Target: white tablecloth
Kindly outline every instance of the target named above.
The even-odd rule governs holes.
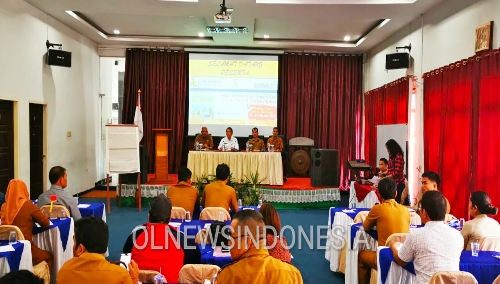
[[[346,214],[341,212],[335,213],[334,222],[331,226],[330,214],[329,213],[328,228],[328,235],[326,249],[325,253],[325,257],[330,263],[330,270],[335,272],[339,272],[339,268],[341,252],[342,248],[342,242],[340,238],[345,239],[347,238],[347,230],[349,227],[349,225],[353,223],[353,219]],[[331,228],[336,228],[335,233]],[[337,236],[334,237],[333,233]],[[347,246],[347,243],[343,244]]]
[[[362,229],[358,230],[355,237],[353,249],[351,249],[351,228],[352,224],[348,224],[347,241],[348,246],[346,252],[346,266],[345,283],[358,283],[358,252],[362,250],[366,250],[377,251],[378,241],[374,239],[369,235],[365,233]],[[364,237],[361,238],[362,242],[358,242],[360,241],[360,236]]]
[[[224,163],[228,165],[232,174],[232,178],[238,181],[245,178],[245,176],[250,177],[250,174],[255,174],[258,170],[259,174],[259,179],[263,179],[262,184],[279,185],[283,185],[283,169],[281,152],[229,152],[207,151],[189,151],[187,166],[192,172],[192,181],[196,182],[198,177],[205,175],[215,175],[217,165]]]
[[[403,268],[401,266],[394,262],[392,262],[390,266],[386,281],[385,283],[387,284],[391,283],[406,284],[412,284],[416,276],[410,272]],[[380,271],[379,254],[380,250],[389,247],[383,246],[377,248],[377,270]],[[382,282],[381,273],[378,273],[377,280],[377,284],[382,284]]]
[[[23,253],[22,253],[20,262],[19,266],[19,270],[28,270],[32,272],[33,272],[32,258],[31,249],[31,243],[26,240],[22,240],[18,242],[20,242],[24,244]],[[8,261],[6,257],[2,257],[1,259],[0,257],[0,277],[2,277],[3,276],[11,271]]]
[[[67,241],[66,250],[64,250],[62,244],[58,227],[51,228],[38,234],[33,235],[33,240],[35,245],[41,249],[48,251],[52,253],[54,257],[54,261],[53,268],[51,274],[51,283],[55,283],[56,276],[58,272],[65,262],[73,258],[73,248],[74,242],[73,238],[74,234],[74,221],[71,217],[71,222]]]
[[[354,186],[354,181],[352,181],[350,185],[349,207],[352,208],[354,207],[353,204],[356,204],[355,208],[370,208],[377,203],[381,203],[380,202],[375,192],[376,191],[373,191],[367,194],[365,198],[360,202],[359,203],[356,196],[356,192]]]

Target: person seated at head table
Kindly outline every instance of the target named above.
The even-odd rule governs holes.
[[[417,199],[417,204],[410,208],[418,209],[420,203],[423,195],[425,192],[432,191],[440,191],[441,183],[441,179],[440,177],[437,173],[430,171],[422,173],[421,184],[421,191],[420,189],[419,195]],[[445,196],[445,198],[447,205],[446,210],[446,214],[449,214],[450,212],[451,207],[449,202],[447,198]]]
[[[477,191],[472,193],[469,204],[469,212],[473,219],[464,223],[461,233],[464,240],[464,250],[471,250],[471,242],[478,241],[485,237],[494,237],[492,236],[500,237],[500,226],[497,221],[487,216],[487,214],[494,215],[498,214],[498,208],[493,206],[487,193],[483,191]]]
[[[176,207],[181,207],[191,214],[192,219],[195,212],[200,212],[200,202],[198,189],[191,185],[192,181],[191,182],[192,173],[187,167],[181,167],[178,173],[178,184],[170,187],[167,192],[167,197],[172,201],[172,205]]]
[[[252,130],[252,137],[248,142],[250,148],[251,146],[252,151],[257,152],[261,152],[265,151],[265,144],[263,140],[258,137],[259,135],[258,128],[256,127],[255,126]]]
[[[274,151],[275,152],[282,152],[284,147],[284,144],[282,138],[278,136],[279,134],[279,132],[278,127],[274,127],[273,130],[273,134],[267,141],[267,148],[269,148],[269,145],[273,145]]]
[[[405,233],[409,232],[410,226],[410,214],[408,209],[395,201],[395,198],[397,194],[396,183],[395,179],[382,179],[378,185],[378,190],[382,199],[382,203],[373,206],[370,210],[363,224],[363,229],[366,231],[372,230],[376,225],[378,236],[378,246],[384,246],[388,237],[395,233]],[[359,252],[358,259],[358,275],[359,283],[370,283],[371,268],[377,270],[377,260],[376,251],[363,250]]]
[[[225,164],[219,164],[216,169],[216,181],[206,185],[203,194],[201,204],[204,208],[209,207],[221,207],[229,211],[231,208],[234,212],[238,212],[238,202],[236,197],[236,193],[235,189],[227,185],[230,173],[229,167]]]
[[[259,210],[259,213],[261,213],[266,227],[266,246],[268,250],[270,256],[281,260],[286,262],[291,263],[291,254],[287,247],[289,247],[284,236],[280,237],[281,231],[281,226],[279,214],[273,205],[268,203],[264,203]]]
[[[222,138],[219,144],[218,149],[222,151],[239,151],[239,145],[237,140],[233,135],[233,129],[229,126],[226,130],[226,137]]]
[[[99,217],[92,217],[82,218],[74,223],[74,237],[73,258],[65,262],[59,271],[57,277],[57,284],[80,284],[101,283],[120,284],[118,283],[134,284],[138,283],[139,277],[139,268],[133,259],[128,266],[128,271],[124,268],[118,265],[108,262],[104,256],[108,247],[109,234],[108,225]]]
[[[33,265],[36,265],[46,260],[51,272],[52,271],[53,259],[52,253],[39,248],[34,244],[32,231],[36,222],[43,228],[50,228],[50,222],[48,218],[30,199],[26,184],[22,181],[18,179],[14,179],[9,182],[6,197],[6,202],[2,205],[0,214],[2,225],[13,225],[18,227],[24,236],[25,240],[28,240],[31,244],[31,252]]]
[[[236,284],[259,283],[287,283],[302,284],[303,280],[300,271],[292,265],[270,256],[266,248],[265,227],[264,221],[262,216],[259,212],[252,210],[242,210],[234,215],[231,225],[231,230],[228,244],[230,248],[230,252],[231,258],[234,262],[223,267],[217,275],[215,281],[218,284]]]
[[[411,230],[403,243],[395,242],[390,246],[396,263],[403,266],[413,260],[416,277],[414,283],[419,284],[429,283],[432,276],[439,271],[459,271],[459,266],[461,254],[463,246],[463,239],[459,232],[444,223],[447,205],[444,197],[440,191],[432,190],[424,193],[422,197],[420,215],[424,227]]]
[[[151,200],[148,218],[148,222],[141,226],[136,227],[126,241],[123,248],[123,253],[131,253],[131,259],[135,261],[141,270],[154,270],[160,272],[164,275],[168,282],[177,282],[179,272],[183,265],[188,264],[199,264],[201,260],[201,254],[198,246],[194,243],[194,239],[187,238],[184,233],[169,225],[171,217],[172,205],[171,201],[164,194],[160,194]]]
[[[208,133],[208,131],[207,127],[203,126],[201,130],[201,134],[197,135],[195,139],[194,145],[194,149],[196,147],[196,143],[200,143],[198,144],[202,146],[200,148],[209,150],[213,149],[213,140],[212,136]]]
[[[72,218],[76,221],[82,218],[80,213],[76,199],[70,194],[64,190],[67,186],[67,172],[65,168],[59,166],[55,166],[49,170],[49,180],[51,183],[50,189],[43,193],[38,197],[37,206],[40,207],[51,204],[50,197],[52,195],[57,195],[57,200],[54,204],[59,204],[65,206],[69,211]]]
[[[383,158],[382,157],[379,161],[379,168],[378,177],[383,178],[387,176],[388,174],[388,163],[387,159]]]

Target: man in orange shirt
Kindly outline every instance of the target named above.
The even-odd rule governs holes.
[[[236,197],[236,193],[235,189],[227,185],[228,180],[230,172],[229,167],[225,164],[219,164],[216,169],[216,181],[210,184],[206,185],[204,190],[202,199],[201,203],[203,207],[222,207],[228,210],[232,208],[233,212],[238,212],[238,203]]]
[[[283,140],[278,136],[279,134],[278,128],[274,126],[273,130],[273,134],[267,141],[267,147],[269,150],[269,145],[274,145],[274,152],[282,152],[284,147]]]
[[[363,228],[365,231],[372,230],[376,225],[378,234],[378,246],[384,246],[388,237],[394,233],[408,233],[410,224],[410,215],[408,209],[394,200],[397,194],[395,179],[381,179],[378,185],[378,189],[383,202],[372,207],[363,223]],[[359,252],[358,261],[358,278],[360,284],[370,283],[370,277],[371,269],[377,269],[377,262],[376,251],[363,250]]]
[[[109,233],[107,224],[101,218],[93,217],[88,217],[76,221],[74,225],[74,244],[73,251],[74,257],[66,262],[59,271],[57,277],[57,283],[62,284],[77,284],[100,283],[119,284],[123,283],[128,284],[134,284],[138,283],[139,275],[139,270],[137,264],[132,260],[128,266],[129,272],[124,268],[107,261],[104,256],[108,246]]]
[[[167,196],[171,201],[173,206],[177,207],[181,207],[190,213],[193,218],[195,213],[199,214],[200,208],[200,201],[198,197],[199,194],[197,189],[192,186],[191,183],[192,172],[188,168],[184,167],[179,170],[178,175],[178,184],[169,188],[167,192]]]
[[[223,267],[216,277],[215,283],[222,284],[268,283],[287,283],[302,284],[303,280],[300,272],[297,268],[290,264],[270,256],[266,247],[266,235],[263,217],[259,212],[252,210],[243,210],[235,215],[231,225],[231,230],[228,244],[230,248],[231,257],[234,262]]]

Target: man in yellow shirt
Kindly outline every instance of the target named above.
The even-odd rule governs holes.
[[[388,237],[394,233],[408,233],[410,224],[410,216],[408,208],[396,202],[395,199],[397,193],[395,180],[386,178],[381,180],[378,185],[378,189],[383,202],[372,207],[363,223],[363,228],[365,231],[372,230],[376,225],[378,234],[378,246],[384,246]],[[370,277],[371,269],[377,269],[377,264],[376,251],[363,250],[359,252],[358,261],[358,278],[360,284],[370,283]]]
[[[216,181],[210,184],[206,185],[204,190],[202,199],[201,203],[203,207],[222,207],[228,210],[232,208],[233,212],[238,212],[238,203],[236,197],[236,193],[235,189],[227,185],[228,180],[230,172],[229,167],[225,164],[219,164],[216,169]]]
[[[109,233],[107,224],[101,218],[93,217],[88,217],[76,221],[74,225],[74,244],[73,251],[74,257],[66,262],[59,271],[57,278],[57,283],[62,284],[83,284],[96,283],[119,284],[123,283],[128,284],[134,284],[138,283],[139,271],[137,264],[132,260],[128,266],[129,272],[124,268],[111,263],[106,260],[104,256],[108,246]]]
[[[207,127],[203,126],[201,132],[202,133],[195,137],[195,147],[197,141],[201,146],[202,149],[206,149],[209,150],[213,149],[213,140],[212,136],[208,133],[208,131]]]
[[[171,201],[173,206],[178,207],[182,207],[191,214],[191,217],[193,217],[195,213],[199,213],[200,209],[200,202],[198,196],[198,190],[191,185],[191,181],[192,173],[188,168],[184,167],[179,170],[178,175],[178,184],[169,188],[167,192],[167,196]]]
[[[258,128],[256,127],[255,126],[252,130],[252,137],[248,142],[249,145],[253,145],[251,147],[252,151],[258,151],[262,152],[265,151],[265,144],[263,140],[259,138]]]
[[[266,235],[263,217],[259,212],[252,210],[242,210],[235,215],[231,224],[231,231],[228,244],[230,248],[231,257],[235,262],[225,266],[221,270],[218,274],[215,283],[223,284],[268,283],[288,283],[301,284],[303,281],[300,271],[292,265],[270,256],[266,247]]]

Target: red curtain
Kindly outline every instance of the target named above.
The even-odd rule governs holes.
[[[169,173],[177,172],[181,165],[182,156],[184,143],[183,143],[186,121],[186,112],[187,106],[186,97],[187,55],[182,51],[145,50],[140,49],[128,49],[126,53],[126,64],[124,82],[124,104],[122,112],[122,121],[126,124],[133,124],[138,90],[141,90],[141,100],[144,131],[144,136],[141,143],[147,146],[149,161],[149,172],[154,172],[155,166],[154,137],[153,128],[172,128],[172,134],[169,138]]]
[[[408,124],[408,117],[409,83],[412,77],[404,77],[378,88],[365,93],[364,101],[365,127],[365,142],[364,147],[366,160],[373,168],[378,167],[377,154],[377,125],[394,124]],[[401,145],[404,151],[405,145]]]
[[[360,131],[362,92],[362,71],[363,57],[359,55],[343,55],[303,54],[285,53],[282,58],[281,73],[280,119],[279,123],[281,132],[286,134],[288,138],[299,137],[307,137],[313,139],[317,148],[330,149],[339,149],[340,174],[341,188],[347,188],[349,178],[346,162],[360,157]]]
[[[499,179],[498,164],[500,160],[500,50],[495,50],[481,57],[479,63],[480,67],[479,94],[479,113],[478,135],[476,175],[477,179],[477,184],[476,188],[487,192],[491,199],[494,206],[500,207],[500,193],[497,188]],[[500,215],[497,215],[495,220],[500,221]]]
[[[451,203],[451,214],[460,217],[467,217],[470,193],[477,187],[474,181],[474,171],[477,159],[476,151],[477,139],[477,115],[477,98],[475,87],[479,73],[478,66],[471,60],[464,60],[425,74],[424,97],[424,166],[426,171],[434,171],[440,174],[442,181],[441,191]]]

